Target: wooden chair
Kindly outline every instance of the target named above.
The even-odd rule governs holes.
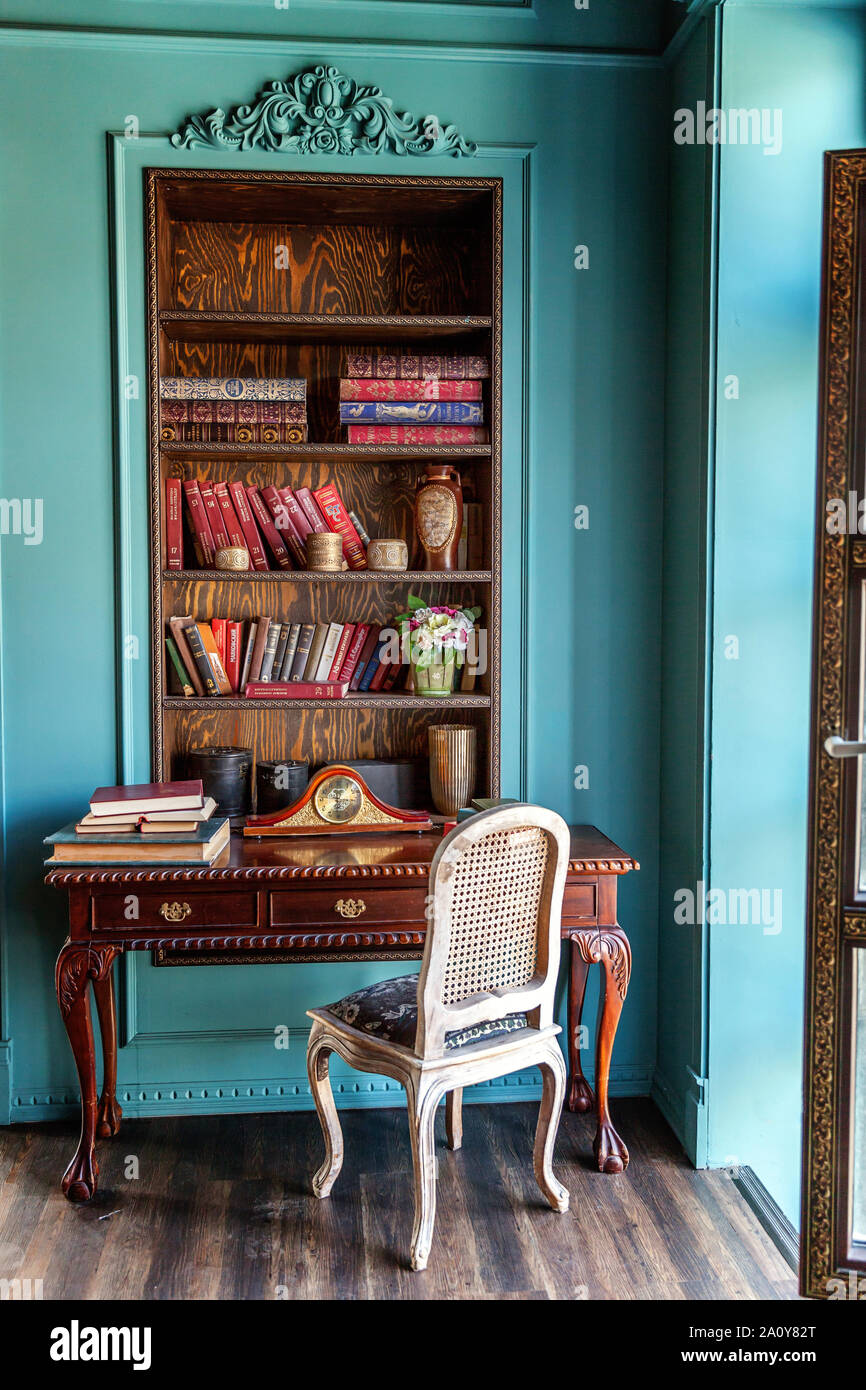
[[[327,1198],[343,1164],[342,1135],[328,1075],[331,1051],[358,1070],[394,1077],[406,1088],[414,1168],[415,1216],[411,1247],[411,1268],[426,1268],[435,1218],[434,1118],[439,1101],[447,1094],[446,1128],[449,1147],[460,1148],[462,1088],[536,1064],[542,1070],[543,1090],[534,1148],[534,1173],[543,1194],[555,1211],[566,1212],[570,1197],[553,1175],[552,1156],[565,1091],[566,1071],[553,1020],[553,1004],[560,950],[560,921],[569,850],[569,832],[561,816],[537,806],[521,804],[479,813],[446,836],[433,859],[429,882],[428,928],[420,975],[380,982],[327,1007],[307,1011],[313,1022],[306,1054],[310,1084],[324,1134],[327,1156],[312,1181],[316,1197]]]

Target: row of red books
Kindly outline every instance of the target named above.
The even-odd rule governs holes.
[[[185,497],[198,569],[214,569],[216,552],[223,547],[239,547],[247,550],[253,571],[307,569],[305,538],[312,532],[336,532],[342,537],[343,555],[350,569],[366,569],[366,544],[368,537],[359,519],[347,510],[336,488],[331,483],[317,489],[269,486],[261,488],[236,481],[228,483],[189,479],[166,479],[166,569],[184,570],[184,534],[181,497]]]

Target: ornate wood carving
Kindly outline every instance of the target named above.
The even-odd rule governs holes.
[[[411,113],[394,111],[393,101],[376,86],[362,86],[332,66],[317,65],[283,81],[267,82],[252,103],[235,107],[229,115],[218,107],[203,117],[193,116],[170,139],[175,148],[205,147],[241,151],[258,150],[306,155],[369,155],[385,153],[418,156],[472,156],[478,147],[463,138],[455,125],[442,126],[434,114],[417,120]]]
[[[57,961],[56,984],[58,1001],[63,1018],[67,1019],[89,981],[101,981],[105,979],[120,948],[114,945],[86,946],[71,947],[68,942]]]

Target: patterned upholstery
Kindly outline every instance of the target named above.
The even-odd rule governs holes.
[[[355,992],[327,1007],[327,1011],[344,1023],[383,1040],[414,1048],[417,1023],[417,975],[408,975],[383,981]],[[452,1050],[482,1039],[493,1039],[527,1027],[526,1014],[514,1013],[499,1019],[477,1024],[462,1030],[445,1034],[445,1050]]]

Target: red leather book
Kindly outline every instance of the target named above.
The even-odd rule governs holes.
[[[229,537],[225,525],[221,511],[214,492],[213,486],[210,482],[200,481],[199,488],[216,550],[230,545]]]
[[[230,546],[245,548],[245,540],[241,526],[225,482],[215,482],[213,486],[214,494],[221,511],[225,528],[228,535]]]
[[[220,618],[212,618],[210,625],[216,645],[219,656],[224,668],[226,664],[225,656],[226,648],[226,634],[227,620]]]
[[[387,660],[381,660],[368,687],[368,691],[381,691],[391,668],[392,663]]]
[[[206,400],[185,399],[181,400],[162,400],[161,405],[161,418],[164,423],[276,424],[291,424],[302,425],[306,423],[306,401]]]
[[[286,508],[290,519],[302,545],[307,535],[311,533],[312,527],[293,490],[286,486],[280,486],[277,490]]]
[[[238,621],[227,621],[225,632],[225,640],[226,646],[224,662],[226,673],[233,692],[238,692],[240,684],[243,630],[243,623]]]
[[[395,425],[349,425],[347,429],[347,443],[356,445],[419,444],[445,444],[460,445],[489,443],[489,432],[487,426],[451,425],[425,425],[417,426]]]
[[[228,484],[228,490],[244,536],[244,543],[250,555],[253,569],[263,571],[270,569],[256,522],[253,516],[243,484],[237,480]]]
[[[420,400],[449,401],[475,401],[483,399],[481,380],[400,379],[370,378],[343,378],[340,383],[340,401],[379,401],[412,402]]]
[[[272,517],[276,528],[300,569],[306,569],[306,557],[303,545],[293,523],[281,494],[282,490],[273,485],[260,488],[260,494]]]
[[[362,650],[370,630],[369,625],[361,623],[356,626],[342,666],[338,674],[339,679],[351,682]]]
[[[252,513],[264,538],[272,553],[279,569],[292,569],[292,562],[288,551],[272,520],[268,510],[259,493],[258,488],[253,485],[248,485],[246,491]]]
[[[349,518],[341,498],[333,484],[328,484],[315,491],[314,496],[330,530],[341,535],[344,557],[352,570],[366,569],[366,553],[354,525]]]
[[[348,688],[345,682],[329,681],[316,682],[272,682],[264,683],[252,682],[247,684],[244,691],[244,697],[252,699],[339,699],[345,696]]]
[[[196,544],[198,563],[204,568],[213,568],[215,552],[214,541],[198,483],[194,480],[184,480],[183,489],[189,511]]]
[[[350,680],[349,685],[350,690],[357,690],[367,665],[369,662],[378,643],[380,630],[376,625],[370,627],[367,636],[361,649],[355,670]]]
[[[327,680],[338,680],[355,630],[354,624],[348,623],[343,625],[343,629],[340,638],[328,675]]]
[[[103,787],[97,788],[90,798],[90,812],[95,817],[118,815],[122,813],[129,813],[130,817],[152,811],[187,810],[201,809],[204,799],[201,779],[185,781]]]
[[[318,533],[326,532],[330,529],[322,514],[318,505],[310,489],[304,486],[304,488],[295,489],[295,496],[306,516],[312,531]]]
[[[166,543],[165,547],[166,565],[167,570],[183,570],[183,533],[181,509],[182,505],[182,495],[181,480],[177,478],[167,478],[165,483],[166,497],[166,522],[165,527]]]

